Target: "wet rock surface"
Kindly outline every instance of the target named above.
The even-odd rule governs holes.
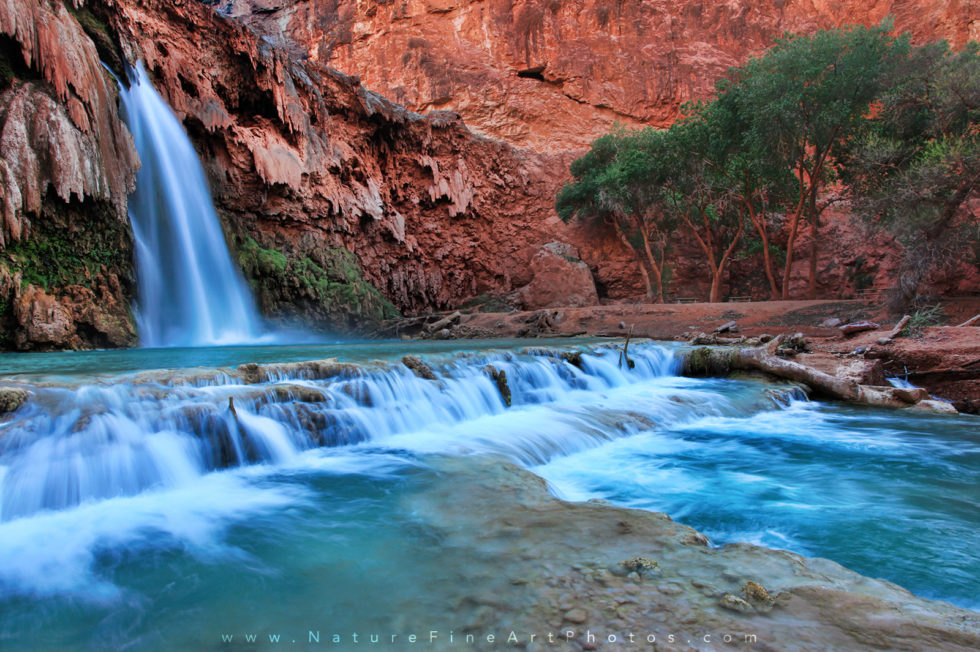
[[[406,507],[445,537],[444,544],[471,550],[474,556],[507,571],[479,579],[467,607],[481,604],[484,593],[494,595],[493,619],[482,618],[479,606],[463,613],[466,623],[456,631],[482,633],[493,623],[505,622],[530,649],[529,634],[534,633],[541,647],[551,631],[566,649],[622,649],[631,632],[637,645],[650,646],[646,636],[655,636],[658,649],[786,649],[911,650],[922,649],[967,650],[980,645],[980,615],[942,603],[923,600],[890,583],[863,577],[827,560],[805,558],[789,552],[769,550],[748,544],[731,544],[716,548],[698,543],[704,536],[662,514],[589,503],[567,503],[550,496],[542,479],[503,461],[445,459],[436,466],[446,475],[423,493],[410,498]],[[609,572],[624,559],[642,567],[655,558],[660,569],[657,575]],[[627,532],[618,524],[626,520],[631,526]],[[482,564],[472,570],[479,577]]]

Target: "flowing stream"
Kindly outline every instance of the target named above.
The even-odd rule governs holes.
[[[808,402],[796,387],[751,381],[691,379],[676,376],[676,347],[642,342],[630,348],[637,367],[622,369],[612,346],[582,343],[580,359],[506,343],[467,343],[466,351],[400,342],[353,346],[339,363],[270,366],[246,383],[235,370],[105,374],[95,377],[78,367],[77,354],[50,354],[43,375],[24,374],[42,354],[20,356],[2,373],[30,386],[32,398],[0,423],[0,647],[7,649],[184,649],[217,646],[224,631],[296,631],[377,626],[389,630],[452,624],[478,586],[489,586],[500,576],[500,560],[485,559],[478,542],[463,548],[442,543],[443,535],[408,500],[453,477],[440,470],[440,459],[508,460],[547,478],[553,491],[570,500],[601,498],[617,504],[663,511],[707,533],[715,543],[750,541],[833,559],[861,573],[891,580],[920,595],[978,609],[975,589],[980,555],[980,443],[976,417],[945,417]],[[240,352],[237,361],[224,349],[199,349],[200,364],[235,364],[256,357],[283,358],[283,351],[270,347]],[[395,352],[422,354],[437,378],[424,380],[398,361]],[[486,366],[505,372],[512,399],[508,407]],[[520,589],[505,582],[498,591],[512,591],[507,608],[522,609]],[[297,360],[337,353],[337,347],[292,352]],[[463,490],[453,500],[466,504]]]
[[[137,321],[142,345],[149,347],[198,346],[256,342],[262,333],[261,321],[247,286],[232,261],[215,212],[203,171],[195,150],[172,110],[154,89],[142,65],[130,70],[130,86],[120,88],[122,116],[133,135],[142,166],[137,175],[135,192],[129,197],[129,211],[135,239],[139,290]]]

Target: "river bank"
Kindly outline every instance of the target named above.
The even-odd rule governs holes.
[[[464,311],[389,322],[379,333],[385,336],[435,339],[481,337],[562,337],[579,336],[621,338],[632,337],[668,341],[690,342],[734,322],[735,328],[719,334],[720,342],[738,343],[741,338],[801,333],[807,340],[807,348],[795,360],[831,375],[852,373],[855,360],[881,361],[879,365],[870,365],[862,384],[885,385],[885,376],[902,378],[951,403],[962,413],[980,414],[980,322],[964,328],[955,326],[980,313],[980,298],[968,297],[945,302],[938,319],[949,325],[922,325],[912,333],[889,337],[900,318],[890,315],[878,304],[865,301],[782,301],[733,303],[623,304],[530,311],[490,312]],[[844,336],[839,326],[864,321],[875,323],[877,328]]]

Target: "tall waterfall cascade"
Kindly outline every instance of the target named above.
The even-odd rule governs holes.
[[[129,200],[129,211],[135,239],[139,297],[136,317],[142,345],[147,347],[200,346],[254,342],[262,333],[261,319],[244,279],[233,263],[217,217],[198,156],[176,116],[154,88],[142,65],[130,71],[130,86],[120,91],[123,118],[132,132],[142,165],[136,179],[136,188]]]

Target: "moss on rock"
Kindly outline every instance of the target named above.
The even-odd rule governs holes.
[[[238,261],[256,296],[262,312],[268,316],[289,320],[300,320],[321,327],[346,330],[357,329],[400,316],[395,306],[364,278],[359,262],[353,253],[343,248],[326,248],[315,252],[315,257],[291,254],[263,246],[249,235],[240,235],[233,240]]]
[[[684,354],[682,359],[683,375],[695,377],[721,377],[728,376],[736,368],[735,359],[737,352],[735,348],[724,348],[698,347]]]

